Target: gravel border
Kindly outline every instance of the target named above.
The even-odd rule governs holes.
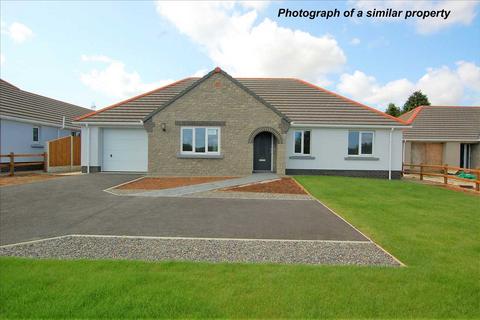
[[[0,247],[0,256],[13,256],[45,259],[49,258],[60,259],[112,259],[158,261],[189,261],[258,263],[349,265],[364,265],[401,266],[398,262],[372,242],[368,241],[331,241],[309,240],[265,240],[229,239],[171,238],[105,236],[72,235],[4,246]]]
[[[228,199],[256,199],[279,200],[314,200],[311,196],[307,194],[291,194],[269,193],[252,192],[222,191],[215,190],[213,191],[200,192],[178,196],[174,196],[172,197],[195,198],[205,198]],[[139,194],[150,190],[140,189],[113,189],[107,191],[118,196],[135,196]]]

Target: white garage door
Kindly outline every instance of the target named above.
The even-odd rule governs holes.
[[[111,129],[103,128],[103,166],[102,171],[129,171],[140,172],[147,171],[148,157],[148,140],[146,131],[142,129]]]

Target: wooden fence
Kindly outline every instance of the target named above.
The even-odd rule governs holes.
[[[14,176],[15,167],[34,166],[38,165],[42,165],[44,171],[47,171],[47,163],[48,157],[47,153],[37,154],[16,154],[12,152],[9,154],[0,154],[0,158],[4,158],[6,157],[10,158],[9,163],[0,163],[0,167],[9,167],[9,176]],[[17,162],[15,162],[15,158],[43,158],[43,160],[41,161]]]
[[[443,165],[412,164],[404,163],[402,166],[403,173],[412,174],[419,174],[420,180],[424,180],[424,176],[443,177],[443,184],[448,184],[449,180],[455,180],[465,182],[474,183],[476,192],[480,192],[480,169],[473,169],[457,167],[449,166],[447,164]],[[471,179],[459,177],[448,173],[453,171],[455,172],[462,171],[468,173],[474,174],[476,177],[476,179]],[[411,168],[420,168],[416,170]]]
[[[48,165],[50,167],[54,167],[79,166],[81,159],[81,138],[77,136],[69,136],[53,140],[48,142],[48,154],[49,158]]]

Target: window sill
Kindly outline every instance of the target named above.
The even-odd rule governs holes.
[[[40,144],[33,144],[32,143],[31,148],[44,148],[44,146]]]
[[[289,159],[308,160],[314,160],[315,158],[314,156],[306,155],[293,155],[295,156],[290,156]]]
[[[187,154],[177,153],[177,158],[182,159],[222,159],[224,158],[223,154]]]
[[[378,157],[368,156],[348,156],[343,159],[345,160],[350,160],[367,161],[378,161],[379,159]]]

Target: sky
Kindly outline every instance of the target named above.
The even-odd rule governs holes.
[[[401,106],[413,91],[422,90],[434,105],[480,105],[480,1],[324,1],[320,2],[258,1],[207,2],[169,1],[67,1],[15,1],[1,0],[0,5],[1,30],[0,51],[0,77],[22,89],[89,108],[98,109],[189,76],[201,76],[218,66],[233,76],[256,77],[291,77],[300,78],[381,110],[391,102]],[[321,18],[277,17],[280,8],[295,10],[352,10],[360,11],[392,9],[399,10],[452,10],[448,19],[339,17],[327,19]]]

